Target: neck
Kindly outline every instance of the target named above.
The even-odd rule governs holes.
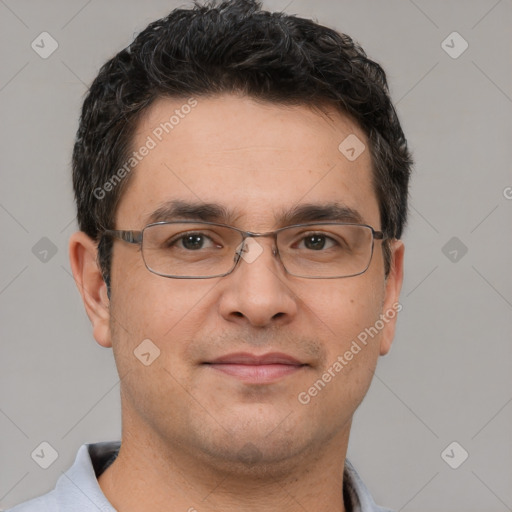
[[[290,512],[309,510],[329,510],[345,512],[343,497],[343,471],[348,441],[349,426],[342,434],[323,447],[279,463],[265,464],[265,461],[248,459],[243,463],[219,463],[204,457],[191,456],[189,451],[180,449],[179,445],[162,441],[155,435],[141,435],[144,430],[131,428],[123,423],[123,434],[120,452],[115,461],[98,479],[102,491],[115,508],[121,512],[153,512],[174,510],[192,512],[234,511],[261,512],[277,511]]]

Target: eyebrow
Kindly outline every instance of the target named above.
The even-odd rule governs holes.
[[[321,204],[312,204],[310,203],[298,205],[287,211],[282,211],[277,217],[281,225],[290,225],[302,223],[322,221],[335,221],[351,223],[364,223],[362,215],[356,210],[345,205],[335,202]]]
[[[232,225],[242,216],[241,211],[228,209],[218,203],[188,202],[180,200],[171,200],[161,205],[147,217],[147,222],[152,223],[185,219],[220,223]],[[297,205],[289,210],[282,209],[276,213],[275,220],[280,227],[303,223],[325,221],[333,221],[353,223],[364,223],[362,215],[356,210],[338,202],[328,202],[330,203],[317,204],[309,203]]]
[[[172,200],[163,204],[146,218],[149,223],[186,219],[203,221],[228,223],[234,221],[237,216],[235,212],[229,211],[221,205],[214,203],[207,203],[201,202],[193,203],[180,200]]]

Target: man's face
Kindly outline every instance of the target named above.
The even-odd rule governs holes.
[[[350,347],[360,333],[373,325],[398,299],[401,277],[401,243],[393,245],[399,261],[386,282],[381,242],[377,241],[370,266],[363,275],[339,279],[304,279],[287,274],[272,251],[273,238],[257,238],[263,251],[252,263],[242,259],[232,274],[210,279],[168,279],[149,272],[136,245],[115,241],[112,264],[111,338],[97,341],[105,345],[112,343],[121,379],[124,427],[144,431],[146,437],[205,460],[230,463],[257,459],[270,462],[290,460],[323,449],[328,441],[347,440],[352,415],[368,389],[379,353],[388,351],[395,323],[391,320],[350,359],[331,378],[306,405],[299,400]],[[260,102],[244,97],[225,95],[208,99],[197,97],[197,104],[159,142],[153,131],[187,101],[160,98],[148,111],[137,128],[132,149],[141,148],[151,136],[157,144],[138,164],[120,202],[116,216],[115,229],[142,230],[156,209],[176,200],[197,206],[206,203],[220,206],[231,216],[214,219],[247,231],[264,232],[283,227],[283,214],[306,204],[322,206],[336,204],[356,210],[364,223],[380,230],[379,207],[372,183],[370,154],[367,148],[352,162],[337,148],[346,137],[354,133],[367,147],[365,135],[352,120],[332,110],[328,116],[303,106],[289,107]],[[208,363],[229,355],[263,356],[272,353],[286,354],[303,365],[264,375],[250,370],[242,375]],[[146,338],[159,348],[160,356],[147,367],[133,353]]]

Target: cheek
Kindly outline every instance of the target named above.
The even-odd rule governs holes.
[[[160,350],[159,362],[164,363],[173,371],[178,371],[178,363],[183,359],[187,359],[186,350],[189,343],[197,337],[197,333],[202,329],[213,307],[216,280],[190,280],[168,279],[151,273],[145,268],[130,275],[126,275],[118,282],[113,298],[111,320],[113,344],[117,346],[117,351],[122,358],[121,352],[131,355],[143,340],[150,339]],[[134,364],[131,357],[126,364]]]
[[[319,335],[330,341],[327,345],[329,352],[344,350],[362,332],[367,328],[373,325],[380,316],[383,298],[383,291],[375,285],[375,281],[363,274],[352,278],[333,280],[324,280],[314,293],[311,289],[296,294],[300,297],[304,297],[303,304],[305,314],[311,316],[311,321],[323,331],[324,335]]]
[[[310,387],[304,390],[307,393],[311,392],[312,402],[341,427],[350,419],[351,415],[361,402],[369,388],[379,355],[380,332],[375,333],[372,329],[381,314],[382,293],[367,281],[361,275],[350,282],[341,280],[336,284],[325,286],[320,294],[309,303],[315,318],[317,327],[322,330],[321,337],[324,343],[327,355],[324,368],[319,368],[316,379],[310,382]]]
[[[324,368],[320,369],[319,377],[324,382],[328,381],[328,391],[322,394],[329,407],[335,408],[343,402],[351,411],[360,403],[368,388],[379,356],[381,332],[373,330],[381,312],[383,289],[375,284],[375,280],[365,274],[353,278],[329,281],[321,287],[321,292],[311,298],[307,303],[312,313],[311,321],[322,331],[319,335],[323,340],[327,356]]]
[[[188,361],[184,360],[184,352],[188,342],[194,335],[194,325],[196,330],[201,323],[197,316],[200,311],[201,300],[213,285],[211,284],[201,290],[188,282],[168,279],[150,273],[144,268],[145,275],[135,274],[124,276],[124,281],[118,281],[112,303],[111,314],[111,324],[114,355],[119,374],[124,382],[122,387],[125,399],[138,408],[141,415],[152,421],[157,419],[163,410],[168,410],[179,406],[181,400],[185,400],[181,386],[176,384],[176,379],[180,382],[186,382],[188,376],[186,371]]]

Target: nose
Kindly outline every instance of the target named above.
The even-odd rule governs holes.
[[[219,304],[219,312],[228,321],[255,327],[264,327],[278,324],[283,325],[292,321],[298,312],[297,299],[290,286],[289,280],[273,247],[273,241],[268,239],[256,239],[251,237],[246,239],[244,248],[237,266],[231,274],[223,278],[221,298]]]

